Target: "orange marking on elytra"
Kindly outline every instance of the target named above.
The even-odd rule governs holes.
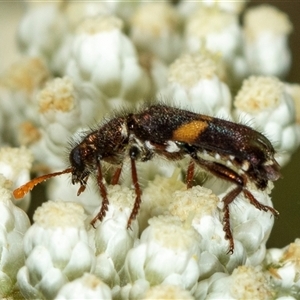
[[[186,142],[189,143],[193,143],[206,128],[207,128],[208,124],[206,121],[196,120],[181,126],[174,130],[172,138],[173,140]]]

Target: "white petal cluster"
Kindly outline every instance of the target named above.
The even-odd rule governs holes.
[[[60,290],[55,298],[55,299],[59,300],[76,299],[104,299],[108,300],[112,299],[111,291],[110,288],[97,277],[89,273],[85,273],[81,278],[76,279],[71,282],[64,285]]]
[[[12,188],[14,189],[27,182],[30,180],[30,171],[32,166],[33,160],[33,155],[29,150],[24,147],[17,148],[7,147],[2,147],[0,150],[0,173],[6,178],[12,182]],[[27,210],[29,206],[30,202],[30,195],[25,195],[27,196],[20,201],[15,202],[18,206],[25,210]]]
[[[65,73],[71,76],[77,84],[87,81],[98,89],[101,98],[100,101],[107,101],[107,104],[112,106],[117,104],[121,104],[127,101],[128,103],[137,101],[146,96],[149,86],[148,78],[139,64],[137,53],[131,41],[122,31],[123,23],[121,19],[110,16],[103,16],[84,20],[78,27],[72,45],[72,49]]]
[[[179,29],[181,21],[179,14],[171,4],[163,2],[153,2],[151,3],[146,3],[138,8],[132,17],[130,37],[136,46],[138,50],[152,53],[167,63],[171,62],[179,55],[182,45]]]
[[[230,228],[234,243],[234,252],[228,255],[229,241],[225,239],[223,198],[237,186],[195,168],[194,187],[187,189],[185,181],[188,157],[176,162],[167,159],[154,157],[148,162],[137,162],[138,181],[142,191],[142,201],[138,216],[128,224],[136,198],[128,156],[124,161],[120,184],[110,185],[115,166],[103,162],[103,181],[108,197],[109,205],[103,220],[95,222],[95,228],[89,224],[101,209],[101,197],[95,176],[90,176],[86,190],[77,196],[80,186],[71,184],[71,174],[51,178],[43,188],[48,196],[35,199],[39,203],[49,200],[35,210],[31,227],[25,213],[11,203],[11,190],[30,180],[30,172],[47,173],[68,168],[68,153],[90,129],[95,130],[109,117],[125,114],[147,102],[159,101],[199,113],[247,124],[267,136],[276,149],[276,158],[281,166],[286,164],[300,143],[300,85],[285,83],[281,80],[288,72],[291,60],[287,41],[292,28],[287,16],[272,6],[245,7],[246,1],[203,0],[199,1],[185,1],[172,5],[167,1],[106,1],[94,2],[65,1],[29,3],[20,24],[17,37],[20,49],[25,56],[0,77],[0,297],[5,298],[46,299],[273,299],[297,299],[300,292],[299,273],[299,240],[282,249],[265,249],[274,221],[270,212],[260,211],[241,192],[229,206]],[[271,196],[273,182],[263,191],[247,179],[247,190],[262,204],[272,207]],[[30,194],[19,204],[28,209]],[[215,154],[213,158],[227,164],[220,152]]]
[[[12,186],[12,182],[4,177],[3,175],[0,175],[0,296],[2,299],[10,297],[16,290],[17,273],[19,268],[23,266],[24,262],[23,236],[30,226],[29,218],[25,212],[13,204],[11,192]]]
[[[186,17],[187,17],[192,13],[198,9],[200,7],[210,7],[235,14],[238,14],[242,12],[245,7],[247,1],[249,0],[232,1],[222,0],[202,0],[196,1],[182,0],[178,5],[178,9],[181,14]]]
[[[62,43],[68,32],[68,24],[66,18],[64,17],[62,3],[59,1],[54,3],[48,2],[42,3],[39,5],[31,5],[21,22],[19,27],[18,40],[21,50],[29,56],[40,57],[46,62],[50,63],[56,51]]]
[[[130,190],[126,187],[116,186],[109,186],[108,193],[110,204],[109,208],[102,222],[97,226],[96,230],[91,227],[91,232],[95,246],[96,264],[95,273],[107,283],[111,286],[120,285],[119,271],[123,268],[124,262],[128,252],[133,246],[138,236],[138,224],[136,220],[133,220],[130,226],[130,229],[127,229],[127,223],[130,216],[135,198],[134,191]],[[95,215],[99,212],[99,208],[92,214]]]
[[[66,148],[70,140],[70,136],[76,131],[81,124],[80,120],[80,107],[78,101],[78,96],[75,90],[72,80],[67,77],[62,78],[56,78],[47,82],[46,86],[37,94],[37,102],[39,114],[40,128],[41,136],[39,140],[31,146],[33,152],[34,150],[36,158],[42,163],[57,168],[61,168],[64,164],[65,155],[60,151],[62,147]]]
[[[262,5],[257,7],[252,8],[247,11],[244,17],[244,36],[245,42],[244,46],[245,54],[250,73],[256,75],[265,75],[282,77],[286,75],[289,69],[291,62],[291,56],[288,46],[287,48],[288,36],[292,30],[292,26],[287,15],[270,5]]]
[[[34,223],[29,229],[24,237],[25,265],[19,270],[18,277],[18,284],[23,296],[27,299],[39,298],[46,299],[53,299],[61,287],[68,282],[92,270],[94,259],[93,251],[88,242],[88,234],[85,228],[85,215],[82,207],[77,204],[70,202],[58,202],[48,201],[36,210],[34,217]]]
[[[157,285],[153,287],[152,287],[147,291],[145,295],[143,295],[140,299],[146,300],[146,299],[150,300],[151,299],[160,299],[189,300],[193,300],[194,298],[189,291],[182,289],[177,286],[169,285]]]
[[[195,294],[195,298],[200,300],[203,299],[270,299],[274,299],[275,292],[271,286],[269,278],[259,267],[245,266],[240,266],[233,271],[231,275],[223,273],[216,273],[208,279],[199,283]]]
[[[180,57],[173,63],[169,66],[168,84],[163,94],[168,102],[179,105],[182,107],[195,110],[207,115],[217,116],[230,117],[231,101],[231,96],[229,88],[222,80],[222,65],[220,66],[217,61],[213,59],[212,55],[206,54],[195,54],[193,55],[187,54]]]
[[[299,136],[299,130],[296,121],[296,115],[295,104],[285,86],[281,81],[274,77],[262,76],[253,76],[244,81],[242,86],[235,98],[234,104],[236,108],[236,116],[243,122],[249,123],[255,129],[264,133],[272,142],[279,153],[278,158],[278,162],[282,165],[286,164],[289,160],[291,155],[299,145],[300,141]]]
[[[187,226],[176,217],[170,216],[160,216],[149,219],[149,226],[142,233],[139,244],[130,250],[125,261],[123,273],[124,279],[129,283],[120,290],[120,294],[124,293],[129,295],[133,294],[138,299],[145,291],[145,284],[139,283],[140,279],[144,279],[151,286],[161,284],[168,284],[178,286],[184,289],[190,290],[195,288],[200,272],[199,260],[200,254],[199,242],[200,238],[196,231],[192,227]],[[135,282],[139,285],[140,289],[135,286]],[[130,299],[131,296],[123,299]]]
[[[216,53],[221,53],[222,57],[225,61],[230,61],[237,53],[241,44],[241,37],[242,39],[241,29],[238,23],[238,15],[221,10],[204,6],[203,6],[188,18],[185,30],[185,43],[186,47],[189,52],[195,53],[204,48]]]
[[[0,78],[1,111],[1,116],[2,130],[0,139],[3,143],[16,144],[18,140],[23,145],[25,137],[18,133],[19,131],[19,127],[23,127],[23,122],[29,123],[36,122],[36,104],[34,100],[37,92],[49,78],[50,74],[45,63],[40,58],[34,57],[24,57],[10,67]]]
[[[295,242],[294,242],[287,246],[282,249],[269,249],[267,252],[264,263],[268,271],[273,285],[278,293],[278,297],[291,297],[291,299],[298,299],[300,292],[300,240],[296,238]]]

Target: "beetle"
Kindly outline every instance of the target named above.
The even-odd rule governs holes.
[[[90,223],[94,226],[97,220],[102,221],[108,209],[109,202],[102,170],[102,161],[118,166],[112,180],[112,184],[118,184],[123,162],[129,156],[131,167],[131,174],[136,196],[134,205],[127,224],[128,229],[137,215],[140,207],[142,191],[139,184],[136,166],[137,161],[149,161],[156,155],[163,157],[168,160],[177,161],[187,156],[190,157],[186,180],[187,188],[192,186],[195,169],[195,164],[213,175],[235,185],[236,186],[223,197],[223,229],[225,233],[225,238],[230,241],[228,253],[233,253],[234,249],[233,235],[230,226],[230,215],[229,206],[241,192],[257,209],[271,212],[275,217],[280,214],[272,207],[264,205],[257,201],[247,187],[249,182],[253,183],[260,191],[266,190],[269,181],[276,181],[280,176],[279,165],[274,157],[275,151],[270,141],[262,134],[248,126],[213,117],[200,114],[162,104],[153,104],[135,112],[116,116],[102,124],[99,128],[88,133],[82,139],[69,153],[70,167],[62,171],[41,176],[34,179],[14,191],[15,198],[21,198],[37,184],[49,178],[71,172],[72,184],[80,184],[77,195],[79,195],[84,191],[90,175],[95,173],[102,200],[102,204],[99,212]]]

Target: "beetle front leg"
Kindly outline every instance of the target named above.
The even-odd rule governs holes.
[[[97,182],[101,196],[102,196],[102,202],[101,207],[99,213],[95,216],[91,222],[91,226],[92,224],[93,228],[97,220],[102,221],[105,216],[108,209],[109,202],[108,199],[107,190],[105,186],[103,181],[103,177],[100,159],[98,159],[97,162]]]
[[[139,157],[140,155],[140,151],[138,147],[134,146],[132,146],[129,151],[131,166],[131,171],[132,181],[135,191],[136,196],[133,208],[127,224],[127,228],[130,228],[131,224],[132,221],[135,220],[140,208],[141,202],[141,198],[142,192],[138,181],[138,177],[136,167],[136,161]]]

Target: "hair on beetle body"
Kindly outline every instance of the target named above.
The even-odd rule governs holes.
[[[187,169],[186,184],[189,189],[192,185],[196,165],[202,168],[213,175],[235,185],[235,186],[222,200],[224,204],[223,213],[223,227],[226,237],[229,241],[229,254],[234,252],[234,243],[230,225],[230,216],[229,205],[241,192],[258,210],[269,211],[276,217],[279,213],[273,208],[259,203],[247,188],[248,182],[252,183],[260,190],[265,190],[269,181],[275,181],[280,177],[279,166],[274,157],[275,151],[269,140],[263,135],[248,126],[196,113],[162,104],[153,104],[135,112],[116,116],[106,121],[96,129],[91,131],[83,136],[81,141],[74,146],[69,155],[70,167],[63,171],[42,176],[34,179],[14,191],[15,198],[21,198],[37,184],[49,178],[70,172],[73,185],[79,183],[78,195],[84,191],[90,175],[96,175],[97,183],[102,199],[102,204],[99,212],[90,223],[94,226],[97,220],[102,221],[108,209],[109,201],[103,178],[102,162],[118,166],[112,178],[112,184],[118,184],[124,159],[129,156],[132,181],[136,196],[134,205],[127,224],[128,228],[136,217],[140,208],[142,191],[139,183],[136,166],[137,161],[145,162],[151,160],[155,155],[160,156],[172,161],[178,161],[187,156],[191,158]]]

